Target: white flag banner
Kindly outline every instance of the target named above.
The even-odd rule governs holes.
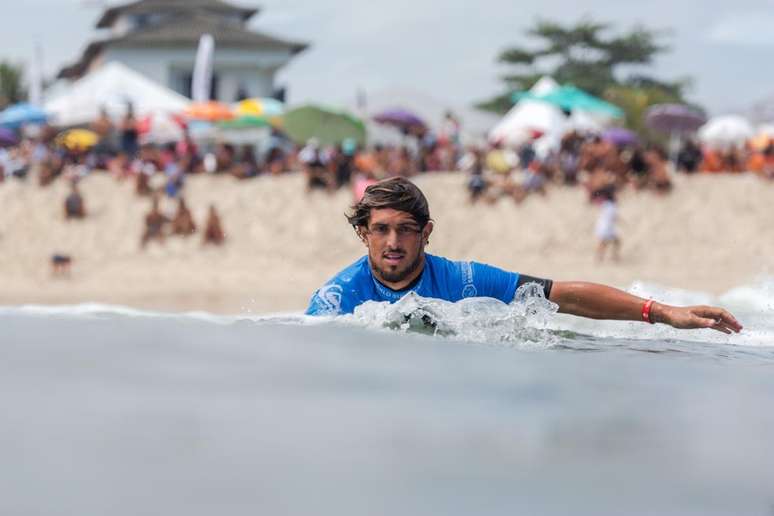
[[[192,99],[196,102],[205,102],[210,100],[210,96],[213,72],[214,38],[209,34],[203,34],[200,39],[194,68],[192,82]]]

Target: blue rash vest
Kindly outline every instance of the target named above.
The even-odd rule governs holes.
[[[364,256],[340,272],[313,294],[306,315],[333,315],[353,313],[356,306],[368,301],[386,301],[394,303],[411,291],[423,297],[440,299],[453,302],[470,297],[491,297],[507,303],[513,301],[516,290],[526,278],[539,281],[534,278],[476,262],[454,261],[425,253],[425,264],[420,277],[408,288],[398,291],[393,290],[380,283],[373,275],[367,256]],[[549,287],[545,287],[547,296]]]

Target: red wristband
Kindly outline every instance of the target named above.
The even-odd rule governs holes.
[[[642,308],[642,320],[651,324],[655,324],[651,317],[651,308],[654,301],[653,299],[649,299],[649,300],[645,302]]]

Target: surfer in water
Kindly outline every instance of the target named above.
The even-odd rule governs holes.
[[[334,315],[352,313],[357,306],[367,301],[381,301],[396,302],[411,291],[420,296],[455,302],[467,297],[490,297],[509,303],[513,301],[517,288],[528,283],[538,283],[547,299],[557,304],[559,312],[595,319],[643,321],[649,323],[663,323],[681,329],[709,328],[728,334],[741,331],[742,326],[731,313],[722,308],[707,306],[678,307],[644,299],[605,285],[575,281],[555,281],[507,271],[477,262],[458,262],[425,253],[433,227],[427,200],[419,188],[406,179],[397,177],[385,180],[368,187],[360,201],[353,206],[348,221],[368,250],[367,254],[340,272],[314,293],[306,313],[310,315]]]

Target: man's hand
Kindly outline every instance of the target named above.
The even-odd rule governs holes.
[[[679,329],[687,329],[710,328],[727,334],[738,333],[743,327],[731,313],[724,309],[716,307],[706,306],[675,307],[654,302],[652,309],[652,318],[654,322],[664,323]]]

